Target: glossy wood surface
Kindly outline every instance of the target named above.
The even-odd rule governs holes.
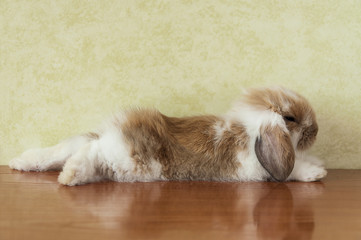
[[[288,183],[229,183],[207,182],[163,182],[141,183],[117,183],[111,182],[91,184],[77,187],[65,187],[57,183],[58,172],[28,173],[11,170],[6,166],[0,166],[0,239],[163,239],[329,239],[361,239],[361,170],[330,170],[327,178],[323,182],[307,183],[292,182]]]

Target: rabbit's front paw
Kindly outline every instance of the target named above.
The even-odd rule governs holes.
[[[307,168],[302,169],[301,173],[299,175],[297,180],[307,182],[317,181],[323,178],[327,175],[327,172],[325,168],[321,166],[313,165],[312,165]]]

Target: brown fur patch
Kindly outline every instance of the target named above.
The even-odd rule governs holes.
[[[93,140],[98,139],[99,139],[99,134],[92,132],[88,132],[90,133],[86,133],[85,136],[90,139],[95,139]]]
[[[248,137],[243,126],[238,124],[234,124],[227,130],[223,134],[221,138],[216,139],[216,133],[214,127],[217,122],[224,121],[215,116],[210,116],[190,117],[182,118],[168,117],[154,110],[135,110],[127,113],[127,121],[121,127],[123,133],[126,141],[132,148],[131,153],[132,158],[136,161],[138,167],[148,170],[150,159],[154,159],[160,162],[162,166],[162,172],[164,177],[171,180],[230,180],[234,175],[237,168],[236,155],[238,151],[247,147]]]
[[[298,143],[297,148],[301,150],[303,150],[307,149],[313,144],[316,139],[317,134],[318,132],[318,128],[317,123],[314,123],[308,128],[303,131],[302,130],[302,135],[299,142]]]

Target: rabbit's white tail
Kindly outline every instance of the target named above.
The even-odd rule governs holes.
[[[97,134],[89,134],[76,136],[61,142],[54,146],[45,148],[31,149],[26,151],[19,157],[12,159],[9,164],[9,168],[25,171],[37,171],[58,170],[62,169],[67,159],[77,152],[80,148],[88,143],[93,140],[97,138]]]

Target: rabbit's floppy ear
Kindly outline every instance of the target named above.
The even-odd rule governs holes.
[[[255,151],[258,159],[262,166],[267,170],[271,177],[278,181],[285,181],[292,171],[294,166],[295,158],[295,154],[289,133],[285,131],[282,127],[278,125],[273,126],[267,125],[269,126],[262,126],[260,132],[260,136],[256,138],[255,147]]]

